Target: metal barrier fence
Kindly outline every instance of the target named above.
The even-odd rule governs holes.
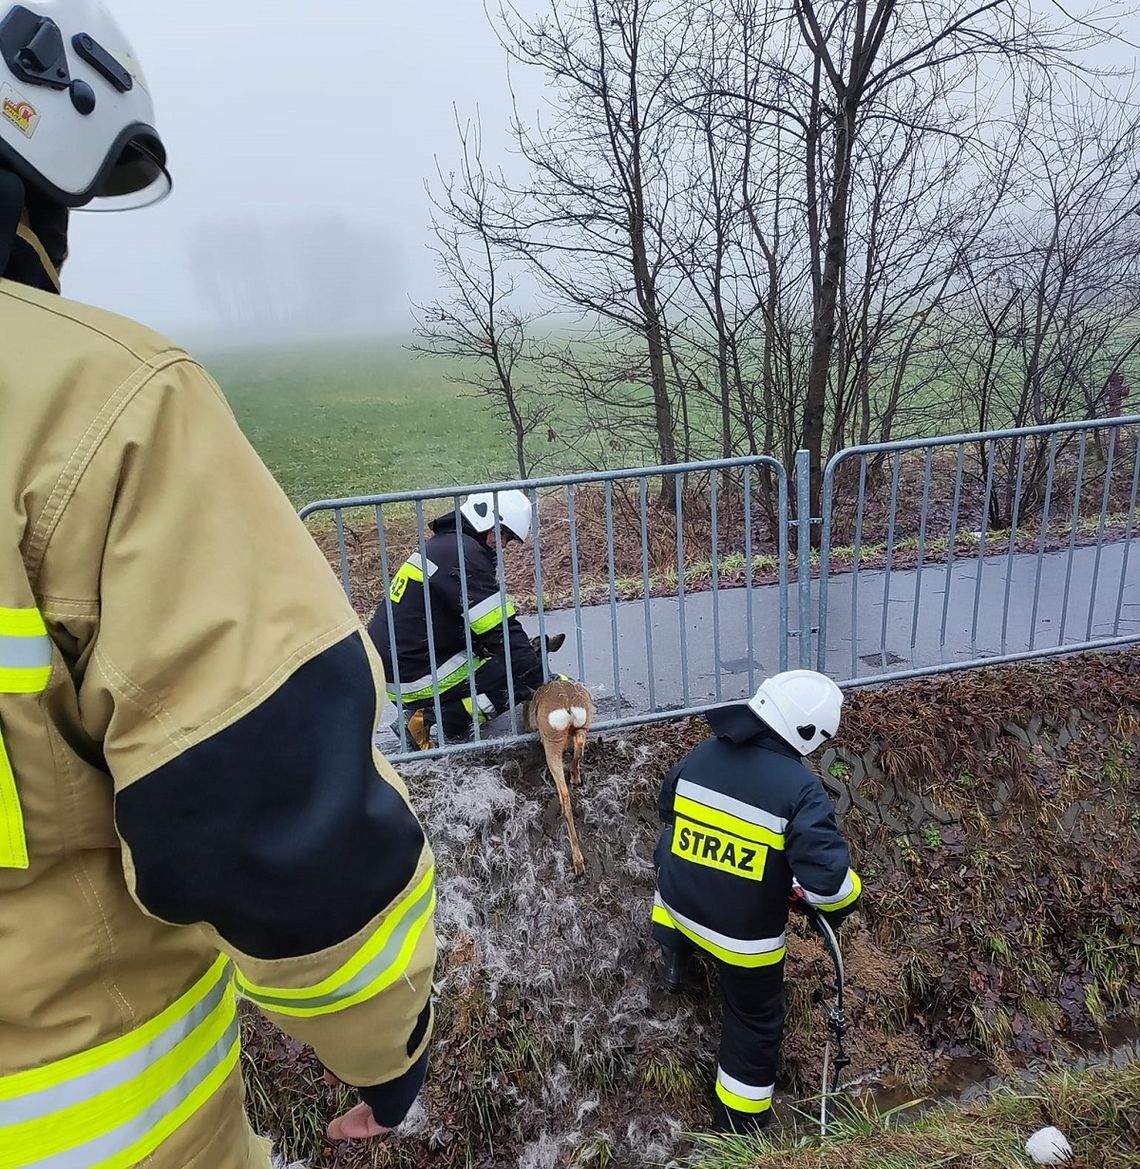
[[[331,515],[336,539],[326,550],[339,563],[341,578],[350,599],[365,618],[381,603],[393,612],[393,580],[408,555],[428,563],[429,521],[445,516],[461,529],[460,505],[468,494],[521,489],[534,501],[534,530],[529,552],[508,546],[499,559],[499,605],[505,612],[512,598],[527,629],[539,637],[544,668],[582,679],[595,695],[597,730],[636,725],[661,717],[699,713],[753,691],[764,671],[788,664],[789,596],[789,507],[787,471],[776,459],[761,457],[321,501],[305,507],[300,516]],[[520,738],[526,733],[511,681],[509,710],[498,723],[484,728],[472,714],[472,739],[425,753],[413,750],[404,724],[391,706],[385,711],[381,743],[396,761],[470,750],[491,734]],[[430,571],[412,586],[424,589],[431,676],[438,680],[441,666],[434,647]],[[466,625],[463,659],[469,672],[479,663],[478,640]],[[390,692],[403,691],[395,644],[389,640]],[[546,638],[566,633],[567,654],[548,659]],[[444,720],[438,692],[428,704],[439,728]],[[465,568],[459,582],[462,609],[470,608]],[[367,508],[367,527],[350,523]],[[764,660],[757,660],[755,646],[765,645]],[[507,674],[513,672],[507,643]]]
[[[321,501],[302,509],[302,518],[332,516],[331,530],[314,533],[339,567],[345,590],[366,620],[380,604],[393,611],[393,586],[409,556],[427,565],[430,521],[447,518],[458,535],[461,501],[470,493],[522,489],[536,505],[531,549],[507,547],[499,561],[498,606],[506,613],[511,596],[529,633],[539,636],[544,667],[580,678],[596,697],[596,729],[625,727],[706,710],[752,693],[763,675],[795,665],[819,668],[849,686],[1140,642],[1140,557],[1131,556],[1140,481],[1140,416],[856,447],[837,453],[824,470],[822,515],[802,523],[791,516],[789,476],[777,459],[760,457]],[[526,737],[511,681],[508,713],[484,727],[473,713],[471,739],[416,752],[393,705],[385,709],[381,744],[396,761],[472,750],[489,737]],[[432,680],[453,673],[455,661],[439,662],[435,653],[430,571],[396,588],[423,588]],[[797,516],[809,514],[807,452],[796,464]],[[479,636],[467,625],[458,659],[469,672],[479,664]],[[566,653],[549,660],[546,638],[566,634]],[[390,639],[391,688],[402,691],[397,655]],[[468,610],[468,580],[460,567],[459,601]],[[425,702],[442,725],[440,694]]]
[[[863,446],[840,451],[828,464],[824,478],[818,589],[818,639],[814,665],[850,685],[918,677],[993,664],[1125,645],[1140,641],[1140,573],[1131,553],[1138,504],[1140,417],[1130,417]],[[870,556],[866,538],[869,481],[876,473],[883,488],[879,536]],[[851,543],[840,550],[836,535],[843,485]],[[845,571],[836,573],[838,550],[842,551]]]

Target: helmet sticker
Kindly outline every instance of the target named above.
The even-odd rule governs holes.
[[[13,125],[27,138],[31,139],[35,133],[40,120],[40,111],[9,84],[4,83],[0,88],[0,116]]]

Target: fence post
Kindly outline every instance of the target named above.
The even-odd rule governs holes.
[[[811,606],[811,527],[810,478],[810,452],[801,448],[796,455],[796,473],[797,513],[795,522],[798,535],[798,574],[799,594],[798,617],[799,665],[802,670],[811,668],[812,621]]]

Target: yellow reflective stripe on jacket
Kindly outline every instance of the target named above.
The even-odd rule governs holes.
[[[743,839],[781,851],[785,848],[785,836],[773,831],[768,827],[742,818],[677,793],[674,800],[674,809],[677,815],[730,833]]]
[[[52,668],[52,645],[41,615],[36,609],[12,609],[0,608],[0,694],[35,694],[43,692],[47,688]]]
[[[407,684],[402,684],[399,690],[389,687],[386,695],[393,703],[406,704],[431,698],[438,692],[443,694],[458,686],[470,676],[471,668],[465,653],[455,655],[437,667],[438,684],[434,683],[430,674]],[[477,670],[486,664],[487,659],[475,658],[473,669]]]
[[[682,915],[664,903],[659,892],[655,897],[652,915],[653,922],[678,931],[698,946],[727,964],[744,968],[755,968],[779,964],[786,956],[785,935],[766,939],[736,939],[728,937]]]
[[[467,610],[467,619],[473,634],[482,635],[502,625],[507,620],[515,616],[517,611],[513,603],[508,600],[505,610],[498,597],[494,596]]]
[[[10,869],[27,870],[30,864],[23,817],[14,775],[0,728],[0,869]]]
[[[862,887],[861,879],[855,871],[849,868],[842,885],[836,893],[826,896],[813,893],[805,888],[803,892],[806,899],[810,904],[824,912],[835,912],[848,907],[861,897]]]
[[[0,694],[31,695],[42,693],[48,686],[52,670],[52,645],[39,610],[0,608]],[[0,724],[0,869],[28,869],[29,861],[23,817],[14,774],[3,738],[3,728]]]
[[[160,1015],[120,1038],[46,1066],[0,1078],[0,1169],[128,1169],[146,1158],[211,1098],[238,1064],[239,1036],[231,965],[220,957],[203,978]]]
[[[389,594],[392,603],[397,604],[401,601],[410,581],[414,581],[422,584],[425,579],[424,562],[418,553],[409,557],[403,564],[393,578]],[[427,564],[427,576],[432,578],[438,570],[438,566],[428,559]]]
[[[339,969],[318,984],[301,989],[271,988],[251,984],[238,972],[238,982],[243,996],[267,1011],[302,1018],[335,1013],[374,997],[402,977],[410,964],[421,936],[429,923],[435,906],[434,868],[431,868],[356,954]]]

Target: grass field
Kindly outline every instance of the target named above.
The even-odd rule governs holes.
[[[330,496],[446,486],[513,477],[512,448],[500,424],[469,391],[448,381],[446,362],[414,356],[396,343],[346,349],[342,346],[221,353],[206,357],[206,364],[219,381],[246,433],[296,506]]]
[[[1047,1123],[1057,1124],[1071,1140],[1075,1158],[1064,1163],[1074,1169],[1123,1169],[1140,1164],[1140,1137],[1133,1117],[1140,1084],[1140,1063],[1133,1062],[1120,1066],[1100,1066],[1075,1072],[1057,1071],[1036,1082],[1001,1091],[979,1103],[925,1114],[916,1120],[911,1113],[877,1114],[874,1109],[851,1109],[833,1126],[827,1143],[821,1146],[813,1137],[778,1136],[767,1139],[704,1138],[698,1154],[685,1164],[704,1169],[892,1169],[1021,1169],[1032,1163],[1022,1150],[1027,1136]]]
[[[334,344],[206,352],[206,364],[221,384],[245,432],[297,507],[322,498],[463,485],[518,477],[509,431],[473,391],[448,379],[456,373],[455,362],[412,354],[400,341]],[[542,454],[541,475],[585,470],[591,464],[562,445],[546,446],[543,433],[531,437],[530,455]],[[654,458],[628,433],[622,442],[611,441],[594,455],[610,466],[636,466],[650,464]],[[693,403],[690,414],[697,435],[717,433],[713,408]],[[560,418],[551,415],[550,426],[561,432]]]
[[[223,388],[245,432],[297,507],[322,498],[455,486],[517,478],[512,439],[507,428],[471,389],[448,379],[457,369],[455,362],[412,354],[398,341],[383,343],[315,346],[206,353],[205,362]],[[547,447],[541,433],[532,438],[528,453],[543,456],[535,475],[565,474],[589,469],[590,462],[569,451],[561,441]],[[601,456],[610,467],[651,465],[655,457],[631,436],[623,442],[609,439]],[[559,418],[552,413],[549,424],[558,430]]]

